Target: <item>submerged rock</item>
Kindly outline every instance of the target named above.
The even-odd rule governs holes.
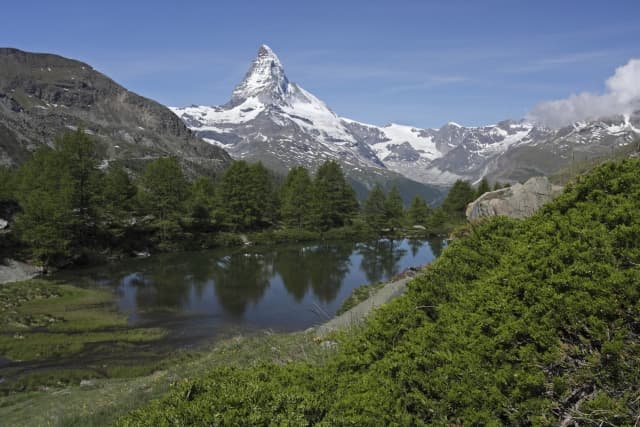
[[[468,205],[466,211],[466,216],[469,221],[474,221],[486,216],[494,216],[501,215],[520,219],[530,216],[544,204],[554,198],[563,191],[563,187],[551,184],[545,176],[531,178],[523,184],[516,184],[510,187],[486,193]]]

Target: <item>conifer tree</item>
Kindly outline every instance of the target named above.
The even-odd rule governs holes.
[[[491,188],[486,178],[483,178],[478,185],[475,196],[476,199],[485,193],[491,191]]]
[[[310,220],[309,216],[310,212],[312,196],[311,191],[312,181],[306,168],[302,167],[295,167],[290,170],[280,191],[280,200],[281,206],[280,210],[282,219],[287,226],[301,228],[307,226]]]
[[[457,180],[449,191],[449,192],[442,206],[443,209],[447,214],[463,218],[467,204],[474,200],[475,192],[468,182],[461,180]]]
[[[22,210],[16,217],[15,228],[19,239],[29,247],[36,263],[45,268],[71,256],[74,227],[73,202],[73,183],[69,171],[61,168],[55,152],[48,148],[41,148],[35,152],[31,159],[24,164],[19,171],[16,195]]]
[[[154,224],[160,232],[160,240],[164,243],[180,230],[179,221],[184,209],[184,203],[188,194],[188,185],[177,159],[173,157],[163,157],[148,164],[139,180],[140,188],[140,201],[142,209],[155,217]]]
[[[135,197],[137,193],[137,189],[130,177],[123,167],[118,164],[112,164],[105,172],[102,190],[102,201],[103,215],[105,215],[107,221],[120,222],[132,214],[136,208],[136,202]]]
[[[432,213],[431,209],[425,201],[425,200],[418,196],[415,196],[412,200],[407,211],[407,218],[409,225],[419,225],[426,226],[427,222],[429,218]]]
[[[385,206],[386,226],[393,229],[400,227],[404,216],[404,209],[403,202],[398,189],[395,185],[387,195],[385,202]]]
[[[205,177],[199,177],[191,183],[189,190],[189,195],[186,204],[188,215],[191,220],[194,227],[201,230],[207,229],[211,224],[212,217],[215,207],[216,197],[215,186],[211,178]]]
[[[250,173],[249,192],[251,195],[253,223],[249,225],[253,228],[262,228],[274,224],[277,218],[278,202],[274,189],[272,173],[260,162],[250,165]]]
[[[325,230],[346,225],[357,211],[358,205],[354,191],[350,185],[348,184],[338,163],[334,161],[327,161],[318,168],[313,184],[312,214],[314,227],[321,230]]]
[[[74,240],[78,246],[84,247],[94,243],[98,220],[98,206],[100,198],[103,173],[99,169],[99,158],[95,141],[80,128],[75,131],[63,134],[54,141],[54,153],[53,160],[60,169],[67,171],[70,177],[72,213],[74,219],[73,230]]]
[[[270,225],[275,219],[277,209],[273,188],[271,175],[261,163],[250,165],[244,161],[235,161],[224,173],[218,190],[219,206],[219,216],[222,222],[233,231],[250,229]]]
[[[128,174],[121,165],[115,163],[110,165],[103,177],[101,209],[100,216],[107,233],[112,237],[119,238],[123,235],[130,219],[136,210],[137,206],[136,199],[137,189]]]
[[[370,227],[375,230],[380,230],[386,225],[387,219],[387,214],[386,197],[380,185],[376,183],[364,203],[362,210],[365,220]]]

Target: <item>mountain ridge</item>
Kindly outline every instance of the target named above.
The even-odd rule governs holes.
[[[386,126],[377,126],[339,116],[319,99],[288,79],[281,61],[269,46],[262,45],[243,80],[234,89],[231,101],[219,107],[193,106],[184,108],[170,107],[197,134],[209,143],[223,147],[235,158],[262,161],[276,169],[299,165],[315,168],[317,157],[333,158],[341,162],[351,174],[362,168],[381,174],[395,172],[411,180],[437,186],[450,186],[457,178],[476,182],[485,177],[493,181],[515,182],[525,180],[531,176],[552,174],[578,157],[597,156],[631,142],[640,136],[640,111],[626,116],[615,116],[555,129],[546,128],[524,120],[505,120],[488,126],[466,127],[451,121],[437,129],[412,127],[393,123]]]
[[[406,202],[414,195],[418,194],[433,202],[442,199],[442,194],[439,188],[415,182],[389,169],[383,164],[369,145],[355,138],[339,117],[325,103],[297,84],[289,80],[277,55],[268,46],[262,45],[242,81],[233,90],[230,101],[220,106],[170,107],[194,133],[213,145],[224,147],[234,158],[261,162],[271,169],[284,174],[294,166],[303,166],[314,171],[323,161],[334,160],[340,163],[346,174],[361,196],[377,182],[389,186],[391,182],[398,186]]]
[[[39,146],[52,145],[54,139],[62,133],[81,127],[97,141],[103,159],[107,161],[119,159],[125,161],[130,168],[139,169],[148,160],[163,156],[174,155],[180,158],[187,172],[194,174],[209,174],[221,170],[232,160],[223,149],[202,142],[165,106],[128,90],[86,63],[49,53],[32,53],[13,48],[0,48],[0,165],[16,165],[21,163]]]

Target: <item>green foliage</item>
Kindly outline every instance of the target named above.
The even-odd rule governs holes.
[[[485,193],[491,191],[491,188],[486,178],[482,178],[482,179],[478,185],[478,186],[475,193],[475,198],[473,199],[476,199]]]
[[[464,216],[467,204],[474,200],[476,193],[468,182],[460,180],[457,180],[452,187],[442,205],[443,210],[448,214],[460,217]]]
[[[471,227],[469,236],[454,241],[424,273],[409,284],[407,293],[376,311],[361,330],[340,337],[338,354],[320,367],[297,363],[233,369],[215,369],[210,375],[181,383],[163,398],[121,420],[120,425],[302,424],[307,425],[559,425],[562,421],[582,425],[634,425],[640,412],[640,341],[637,321],[640,311],[640,160],[601,165],[532,217],[522,222],[499,217]]]
[[[102,192],[102,198],[100,210],[100,217],[103,222],[104,231],[115,240],[121,239],[125,234],[133,213],[137,208],[137,189],[127,173],[119,164],[111,164],[107,170],[104,176]]]
[[[509,184],[502,184],[499,182],[495,182],[494,184],[493,191],[500,190],[500,189],[509,187]]]
[[[382,188],[379,184],[376,184],[370,192],[368,197],[363,204],[362,211],[364,217],[368,225],[375,230],[380,230],[386,226],[386,197]]]
[[[273,187],[271,175],[261,163],[250,165],[244,161],[235,161],[225,172],[219,185],[218,192],[220,210],[218,215],[221,222],[233,231],[257,229],[274,223],[276,214],[276,199]]]
[[[402,220],[404,216],[404,208],[402,199],[399,192],[398,188],[394,186],[387,195],[384,206],[385,206],[386,222],[387,226],[392,229],[395,229],[400,227]]]
[[[338,163],[334,161],[327,161],[319,167],[313,182],[312,193],[311,213],[313,226],[317,229],[323,231],[333,228],[342,227],[348,224],[356,213],[358,208],[358,203],[353,189],[347,182],[341,169]]]
[[[2,234],[0,249],[5,251],[16,245],[13,240],[4,237],[16,235],[38,264],[60,266],[76,262],[85,262],[97,254],[119,254],[142,250],[186,248],[191,249],[213,247],[223,244],[240,242],[239,236],[215,235],[224,232],[241,233],[266,231],[257,239],[263,241],[272,235],[276,240],[306,240],[327,232],[334,236],[361,236],[370,234],[356,218],[358,204],[337,162],[328,162],[321,166],[313,181],[304,167],[293,168],[278,190],[280,181],[260,163],[233,162],[217,183],[201,176],[189,184],[176,158],[161,158],[148,163],[141,176],[133,180],[119,162],[111,162],[104,172],[100,170],[95,144],[82,130],[62,135],[56,142],[54,149],[45,148],[40,150],[16,172],[0,168],[0,202],[8,202],[12,211],[19,210],[12,199],[16,199],[22,210],[16,221],[16,233]],[[391,203],[384,208],[396,212],[397,197],[392,194]],[[385,219],[389,223],[397,221],[395,213]],[[284,228],[279,230],[281,217]]]
[[[306,168],[300,167],[296,167],[290,170],[280,190],[280,199],[281,209],[280,211],[283,222],[290,227],[303,228],[309,225],[310,221],[310,213],[312,198],[312,181]]]
[[[186,202],[187,213],[193,225],[196,229],[205,231],[210,229],[216,204],[216,190],[213,181],[207,177],[199,177],[191,183],[189,191],[189,196]]]
[[[409,226],[418,225],[426,226],[429,219],[432,214],[432,210],[425,201],[425,200],[417,196],[412,199],[412,200],[408,208],[406,216]]]
[[[14,200],[15,198],[16,175],[14,170],[4,167],[0,166],[0,202]]]
[[[74,222],[73,207],[73,187],[72,178],[67,170],[60,167],[56,154],[53,150],[45,148],[37,151],[34,155],[19,171],[16,197],[23,211],[16,217],[15,228],[19,239],[29,246],[36,262],[43,266],[49,266],[61,258],[67,258],[71,253],[73,238],[73,226]]]
[[[75,249],[89,245],[95,239],[97,228],[102,174],[99,170],[95,143],[81,130],[65,134],[56,140],[53,149],[44,148],[37,151],[34,155],[18,172],[16,197],[23,211],[16,220],[16,228],[19,238],[30,247],[33,255],[39,263],[45,266],[62,261],[70,256]]]
[[[393,187],[389,194],[385,195],[380,185],[376,184],[370,192],[368,197],[365,201],[362,208],[362,213],[366,222],[372,230],[379,232],[384,229],[395,229],[400,227],[404,216],[404,209],[402,200],[397,187]]]
[[[70,192],[72,208],[72,214],[75,218],[74,225],[74,235],[78,242],[79,246],[87,245],[88,241],[95,237],[98,205],[100,200],[102,178],[102,174],[98,168],[99,160],[95,141],[86,134],[81,128],[76,131],[64,134],[55,140],[53,163],[50,167],[59,167],[70,175]]]
[[[184,176],[177,159],[173,157],[166,157],[157,159],[148,164],[139,180],[139,195],[141,208],[147,213],[154,216],[153,224],[159,231],[159,238],[162,243],[166,243],[180,231],[179,221],[185,209],[185,203],[188,193],[188,184]]]

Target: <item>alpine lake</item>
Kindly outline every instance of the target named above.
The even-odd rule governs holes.
[[[0,353],[0,389],[14,389],[27,378],[37,377],[33,384],[55,382],[59,376],[50,373],[74,371],[81,378],[85,376],[119,376],[122,370],[135,370],[138,365],[153,368],[176,355],[205,348],[223,339],[265,331],[276,333],[300,331],[316,326],[332,318],[353,290],[363,285],[385,282],[409,268],[423,266],[438,257],[445,244],[440,240],[416,240],[404,239],[366,242],[327,242],[288,244],[153,255],[145,258],[127,259],[95,267],[61,271],[45,281],[70,284],[77,290],[97,293],[100,297],[88,302],[119,318],[116,326],[105,322],[105,327],[98,326],[90,333],[99,334],[116,331],[112,338],[95,339],[80,343],[70,351],[53,351],[52,348],[63,348],[83,333],[82,328],[59,329],[53,334],[49,326],[28,330],[32,335],[5,331],[5,340],[21,339],[20,344],[27,343],[34,337],[44,337],[41,350],[36,355]],[[78,314],[79,322],[91,323],[95,320],[88,313],[85,318]],[[43,307],[53,307],[45,301],[35,301]],[[68,312],[72,304],[63,307],[62,313]],[[28,383],[17,388],[29,388]]]

